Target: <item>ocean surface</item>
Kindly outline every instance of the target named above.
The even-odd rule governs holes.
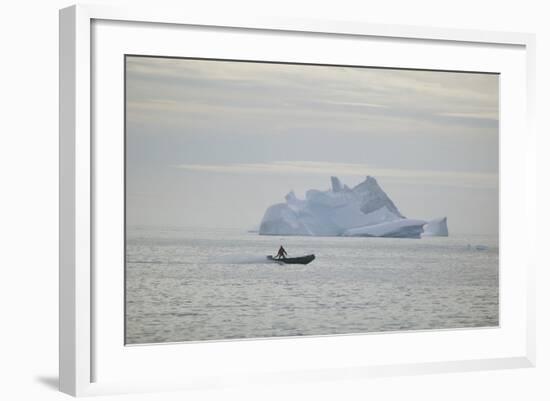
[[[132,344],[335,334],[499,326],[498,238],[452,236],[445,238],[401,239],[371,238],[262,236],[242,230],[153,228],[135,228],[127,230],[126,271],[126,343]],[[266,255],[276,253],[282,243],[290,257],[314,253],[317,259],[308,265],[283,265],[267,262]]]

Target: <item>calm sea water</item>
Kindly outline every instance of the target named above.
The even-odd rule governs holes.
[[[234,230],[132,228],[127,234],[126,300],[126,340],[127,344],[355,333],[389,331],[497,326],[499,322],[498,257],[498,239],[485,237],[461,237],[410,239],[315,237],[271,237]],[[265,256],[276,252],[282,243],[291,256],[315,253],[317,259],[308,265],[282,265],[266,262]]]

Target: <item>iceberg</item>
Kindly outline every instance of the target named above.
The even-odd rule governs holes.
[[[299,199],[292,190],[285,197],[285,203],[274,204],[267,209],[261,222],[259,230],[259,235],[293,235],[316,236],[352,236],[373,237],[420,238],[428,222],[424,220],[406,218],[380,186],[375,178],[368,175],[365,180],[353,188],[343,185],[337,177],[331,177],[331,189],[324,191],[313,189],[308,190],[304,199]]]
[[[422,236],[441,236],[448,237],[447,217],[443,217],[441,218],[437,218],[430,221],[424,226],[424,231]]]

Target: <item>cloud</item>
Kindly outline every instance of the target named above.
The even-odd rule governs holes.
[[[481,111],[477,112],[463,112],[461,113],[457,112],[453,112],[439,113],[440,116],[449,117],[471,119],[494,120],[498,120],[498,111]]]
[[[321,103],[323,103],[331,105],[335,105],[352,106],[360,107],[379,108],[385,108],[389,107],[387,105],[371,103],[361,102],[354,102],[334,101],[325,101]]]
[[[194,172],[216,173],[223,174],[284,175],[292,174],[307,175],[312,174],[316,175],[357,176],[363,177],[369,175],[397,182],[411,184],[426,184],[470,188],[498,188],[498,174],[477,172],[437,171],[433,170],[399,169],[378,168],[364,164],[302,161],[275,161],[268,163],[236,163],[214,164],[185,164],[175,165],[176,168]]]
[[[367,128],[375,126],[377,131],[390,135],[406,129],[436,135],[444,135],[459,127],[485,135],[497,134],[496,125],[489,122],[498,120],[498,75],[344,67],[187,59],[127,57],[127,110],[129,123],[155,123],[155,132],[180,124],[189,125],[189,121],[208,121],[212,129],[217,129],[222,121],[224,126],[251,126],[254,122],[256,132],[270,132],[274,126],[281,132],[296,132],[304,126],[321,129],[332,122],[342,134],[357,130],[358,123]]]

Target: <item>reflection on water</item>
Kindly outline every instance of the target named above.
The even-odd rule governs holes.
[[[127,344],[268,337],[337,334],[409,330],[498,326],[498,242],[496,238],[479,237],[463,238],[458,237],[414,239],[298,237],[274,237],[230,230],[176,229],[133,229],[127,232],[126,303],[126,340]],[[267,262],[265,256],[276,252],[282,243],[292,257],[315,252],[317,259],[308,265],[282,265]]]

